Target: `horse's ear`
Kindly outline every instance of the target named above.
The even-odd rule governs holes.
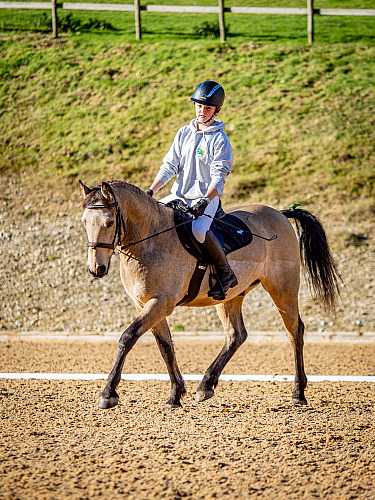
[[[107,182],[102,182],[101,187],[101,192],[103,196],[106,200],[111,201],[113,200],[112,190],[110,186]]]
[[[87,196],[92,190],[81,182],[81,180],[79,180],[80,189],[81,195],[84,201]]]

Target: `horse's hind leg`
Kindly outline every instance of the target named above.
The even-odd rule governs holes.
[[[295,367],[295,385],[292,400],[294,404],[301,405],[306,405],[307,403],[304,393],[307,384],[307,380],[304,369],[303,351],[304,341],[304,324],[300,317],[298,309],[298,298],[299,274],[295,281],[296,287],[292,291],[289,286],[294,281],[289,278],[285,287],[277,287],[269,283],[261,283],[271,296],[283,319],[290,340],[294,351]]]
[[[223,324],[225,335],[225,343],[220,353],[206,371],[202,380],[197,389],[196,399],[198,402],[206,400],[214,395],[214,389],[217,385],[220,374],[228,362],[240,346],[247,338],[247,334],[243,320],[241,308],[244,297],[237,297],[229,301],[216,306],[218,314]]]
[[[171,382],[171,393],[169,398],[164,407],[164,409],[169,409],[181,407],[180,399],[186,393],[183,379],[178,366],[176,358],[173,344],[169,328],[166,320],[164,319],[156,325],[151,330],[154,335],[161,354],[166,364],[169,374]]]

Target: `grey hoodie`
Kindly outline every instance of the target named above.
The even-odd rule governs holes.
[[[204,131],[198,131],[196,127],[197,119],[193,119],[189,124],[179,129],[156,177],[165,184],[173,177],[178,176],[172,187],[170,192],[187,199],[195,199],[205,196],[209,187],[216,188],[220,197],[223,193],[224,184],[233,164],[233,151],[228,138],[224,132],[225,126],[223,122],[215,122]]]

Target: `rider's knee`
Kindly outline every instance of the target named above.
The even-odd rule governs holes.
[[[205,240],[206,236],[206,232],[205,228],[198,228],[200,227],[194,228],[193,226],[193,234],[196,239],[198,242],[203,244]]]

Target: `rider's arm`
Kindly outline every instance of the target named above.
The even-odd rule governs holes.
[[[209,187],[205,196],[204,195],[205,200],[207,197],[209,200],[210,203],[214,197],[218,195],[218,191],[214,188],[213,187]]]
[[[162,181],[156,178],[150,187],[151,191],[152,189],[153,193],[155,193],[160,189],[162,188],[164,184],[163,183]]]
[[[221,130],[215,141],[214,152],[214,157],[210,167],[211,183],[210,181],[209,187],[217,190],[219,196],[223,195],[223,190],[227,175],[230,173],[233,163],[233,151],[228,138]]]

